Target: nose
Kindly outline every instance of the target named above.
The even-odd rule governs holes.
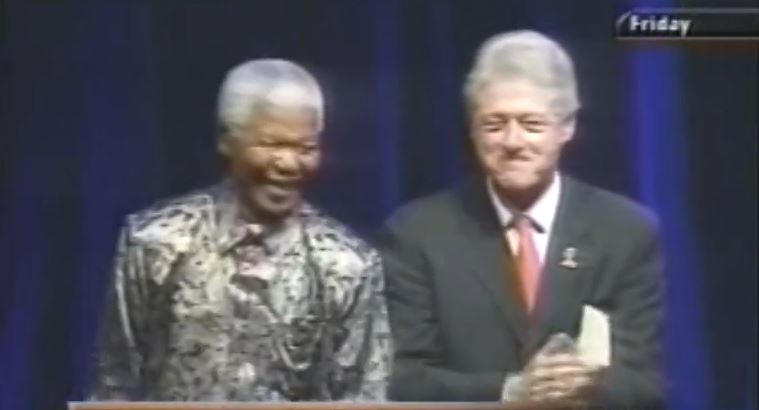
[[[277,151],[272,159],[272,167],[278,175],[288,177],[298,175],[299,167],[298,155],[293,150],[287,149],[282,149]]]
[[[502,141],[503,145],[508,149],[518,149],[522,147],[524,140],[523,130],[518,122],[515,118],[511,118],[508,122],[504,128],[503,132]]]

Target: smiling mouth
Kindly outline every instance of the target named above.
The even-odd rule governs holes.
[[[289,196],[297,192],[298,192],[298,185],[294,183],[266,183],[265,186],[265,190],[274,195],[280,197]]]
[[[516,167],[521,167],[530,163],[530,161],[526,159],[509,159],[505,161],[504,162],[504,166],[505,164],[507,168]]]

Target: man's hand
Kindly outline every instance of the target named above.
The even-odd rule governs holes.
[[[599,368],[583,362],[573,347],[560,349],[556,352],[555,343],[549,341],[533,358],[523,372],[523,392],[527,399],[532,400],[579,399],[584,397],[595,382],[595,377]]]

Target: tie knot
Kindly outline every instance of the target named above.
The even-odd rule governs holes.
[[[533,228],[537,229],[537,225],[535,223],[528,215],[524,214],[515,214],[512,219],[512,226],[521,232],[529,232]]]

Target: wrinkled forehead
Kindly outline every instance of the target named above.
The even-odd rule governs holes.
[[[494,112],[517,115],[524,114],[535,114],[550,115],[553,111],[554,104],[557,97],[557,92],[550,88],[538,85],[532,81],[519,79],[488,82],[482,85],[474,96],[472,109],[476,115],[486,115]]]
[[[318,113],[311,107],[291,105],[284,106],[268,105],[256,110],[250,115],[242,136],[250,138],[263,137],[282,139],[309,139],[316,138],[320,135],[319,128]]]

